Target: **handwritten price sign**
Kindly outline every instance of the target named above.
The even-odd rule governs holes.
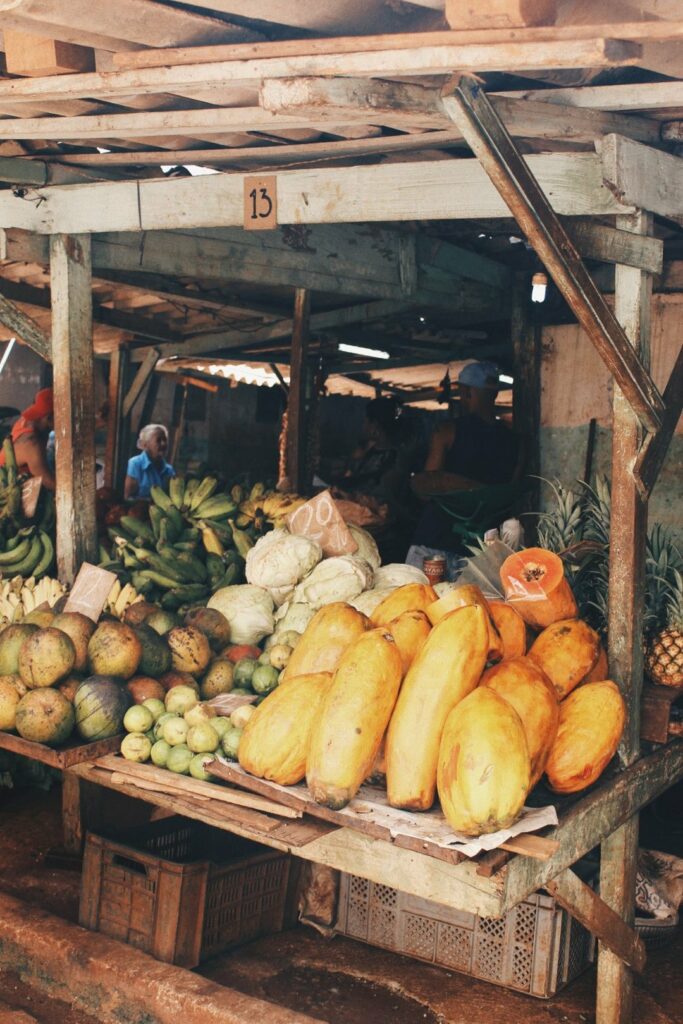
[[[358,546],[344,521],[328,489],[292,512],[287,520],[288,527],[291,533],[309,538],[321,546],[326,557],[355,553],[358,549]]]
[[[68,612],[79,612],[85,615],[95,622],[98,621],[112,587],[116,579],[115,574],[88,563],[83,563],[74,582],[72,589],[64,610]]]

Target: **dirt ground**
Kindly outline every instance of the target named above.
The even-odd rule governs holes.
[[[249,944],[204,964],[200,972],[211,980],[334,1024],[365,1024],[388,1021],[399,1024],[487,1024],[504,1019],[511,1024],[593,1024],[595,971],[590,970],[550,1001],[538,1000],[342,938],[326,939],[310,929],[299,927]],[[50,865],[45,853],[60,842],[59,788],[46,793],[34,789],[13,793],[0,792],[0,889],[73,922],[77,920],[80,872]],[[683,932],[666,948],[651,953],[644,977],[637,980],[634,1024],[683,1024]],[[93,1019],[60,1002],[46,999],[15,976],[0,974],[0,1024],[95,1024]],[[643,823],[644,845],[683,854],[683,829],[679,791],[645,815]]]

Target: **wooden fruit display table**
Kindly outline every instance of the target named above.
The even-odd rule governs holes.
[[[653,799],[683,777],[683,742],[677,740],[654,751],[611,779],[603,781],[582,798],[558,805],[559,824],[547,834],[554,852],[543,858],[495,850],[473,859],[442,858],[429,849],[409,849],[367,833],[360,823],[352,827],[336,823],[328,811],[323,821],[307,808],[286,806],[267,796],[263,787],[258,795],[230,785],[203,783],[144,765],[129,766],[119,757],[109,756],[70,767],[65,773],[72,793],[65,817],[65,837],[71,849],[80,849],[85,829],[103,826],[103,812],[113,806],[98,795],[99,786],[116,791],[122,796],[195,819],[307,860],[354,874],[452,908],[498,918],[542,886],[623,961],[638,970],[644,966],[645,952],[636,934],[569,868]]]
[[[26,740],[17,735],[0,731],[0,749],[40,762],[57,769],[62,770],[84,761],[90,761],[120,749],[122,735],[89,743],[85,743],[73,738],[58,748],[52,748],[40,743]]]

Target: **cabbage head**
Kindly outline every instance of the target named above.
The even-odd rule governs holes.
[[[315,613],[315,609],[308,604],[293,602],[288,602],[277,609],[275,616],[275,620],[278,633],[293,630],[299,633],[303,634],[305,630]]]
[[[362,593],[357,597],[348,602],[357,610],[369,617],[378,605],[390,594],[397,588],[391,588],[382,589],[372,589]]]
[[[363,558],[369,564],[373,570],[378,570],[381,564],[381,560],[377,545],[372,535],[367,531],[351,523],[346,523],[347,526],[354,540],[358,546],[357,551],[353,553],[357,557]]]
[[[293,594],[293,602],[305,603],[316,609],[334,602],[349,602],[373,585],[373,570],[365,560],[354,555],[345,555],[326,559],[319,563],[306,578],[299,583]]]
[[[316,542],[304,537],[290,534],[288,530],[280,527],[260,538],[247,555],[246,564],[246,578],[248,583],[257,585],[269,591],[275,602],[279,605],[288,598],[296,584],[306,576],[322,559],[322,549]]]
[[[401,563],[393,563],[382,567],[376,571],[374,585],[376,589],[394,589],[400,586],[415,583],[428,584],[428,577],[419,569],[413,566]]]
[[[245,584],[221,588],[212,595],[207,606],[216,609],[222,613],[230,624],[230,639],[233,644],[258,644],[264,637],[274,632],[274,620],[273,616],[274,602],[269,592],[256,585]]]

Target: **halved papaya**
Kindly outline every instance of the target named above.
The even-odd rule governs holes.
[[[501,638],[503,646],[503,660],[520,657],[526,653],[527,645],[527,628],[523,619],[513,606],[503,601],[490,601],[488,603],[491,616]]]
[[[494,621],[488,601],[479,587],[472,584],[463,584],[450,590],[425,610],[432,626],[436,626],[447,615],[459,608],[473,606],[480,606],[485,610],[488,625],[489,639],[488,662],[498,662],[504,657],[504,646]]]
[[[562,561],[556,554],[542,548],[528,548],[510,555],[501,566],[500,575],[506,600],[511,603],[527,624],[537,629],[543,629],[557,621],[577,617],[578,611],[575,599],[565,575]]]

